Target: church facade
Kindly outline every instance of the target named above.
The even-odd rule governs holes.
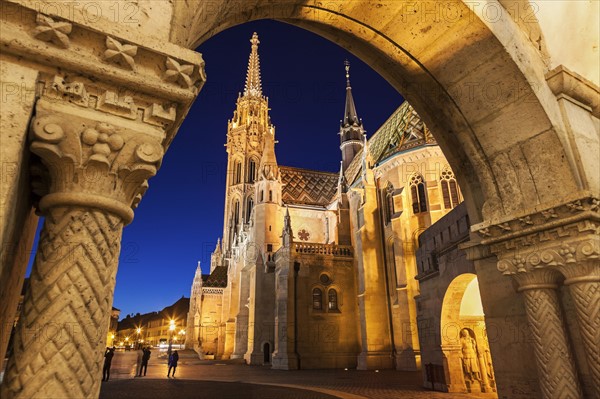
[[[243,358],[249,364],[270,364],[274,369],[337,368],[421,370],[417,301],[420,295],[416,254],[419,235],[462,203],[462,196],[453,173],[432,135],[412,107],[405,101],[368,140],[356,108],[350,83],[349,67],[346,63],[346,103],[340,130],[341,161],[339,174],[289,167],[279,163],[275,149],[275,129],[270,119],[268,99],[262,94],[257,34],[251,38],[251,49],[244,93],[239,95],[232,119],[228,121],[226,146],[228,158],[223,235],[211,257],[210,275],[203,275],[199,264],[193,281],[188,318],[187,344],[205,358]]]

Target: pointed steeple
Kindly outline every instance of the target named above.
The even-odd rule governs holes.
[[[350,68],[349,62],[346,60],[344,64],[346,73],[346,97],[344,117],[341,121],[340,132],[340,148],[342,152],[342,168],[344,172],[348,167],[356,155],[362,148],[362,135],[366,132],[363,128],[362,120],[358,117],[351,89],[349,72]]]
[[[221,252],[221,240],[222,239],[218,238],[216,246],[214,253],[220,254]]]
[[[244,91],[244,96],[260,97],[262,94],[261,80],[260,73],[260,65],[258,51],[258,46],[260,42],[258,36],[255,31],[250,41],[252,45],[251,46],[251,52],[249,58],[246,81]]]
[[[350,77],[349,73],[350,67],[349,61],[346,60],[344,64],[346,72],[346,98],[345,107],[344,118],[342,122],[342,127],[357,126],[362,126],[362,121],[358,117],[355,104],[353,98],[352,91],[350,83]]]
[[[294,237],[293,238],[293,234],[291,224],[291,218],[289,213],[289,209],[286,205],[286,213],[284,217],[284,224],[281,237],[282,239],[282,246],[289,249]]]
[[[343,161],[340,161],[340,168],[338,180],[338,194],[342,194],[347,192],[347,185],[344,173],[343,166]]]

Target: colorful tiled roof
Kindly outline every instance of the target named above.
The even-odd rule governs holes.
[[[283,184],[282,193],[282,199],[285,204],[313,205],[320,206],[327,206],[332,202],[337,192],[338,173],[317,171],[285,166],[280,166],[281,179]]]
[[[217,266],[210,275],[202,275],[202,287],[227,287],[227,266]]]
[[[435,140],[428,130],[419,116],[409,103],[405,101],[400,106],[388,119],[373,135],[368,141],[368,145],[369,153],[373,162],[377,163],[394,154],[419,146],[429,144],[436,144]],[[348,183],[352,184],[358,176],[362,165],[362,149],[354,158],[345,172],[345,176]]]

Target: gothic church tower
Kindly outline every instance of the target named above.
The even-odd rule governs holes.
[[[344,116],[340,126],[340,147],[342,154],[342,171],[346,170],[354,158],[361,150],[363,146],[363,135],[365,131],[363,127],[362,120],[358,117],[355,104],[353,98],[349,72],[350,68],[349,62],[346,60],[345,65],[347,85],[346,88],[346,96]]]
[[[258,36],[255,32],[250,40],[251,46],[244,92],[238,96],[236,107],[232,119],[228,121],[227,143],[226,145],[228,156],[223,238],[222,243],[222,251],[227,259],[235,237],[239,235],[242,228],[249,223],[256,201],[254,184],[258,177],[259,167],[267,134],[274,138],[274,127],[271,122],[269,115],[268,99],[262,93],[258,48],[259,42]]]

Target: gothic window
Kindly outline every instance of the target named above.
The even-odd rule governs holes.
[[[256,172],[257,168],[256,167],[256,161],[253,159],[252,158],[249,162],[248,169],[248,182],[250,183],[254,183],[256,179]]]
[[[330,311],[334,310],[338,310],[338,304],[337,291],[334,289],[330,289],[328,292],[328,308]]]
[[[459,201],[458,186],[455,177],[453,173],[449,168],[445,168],[442,172],[440,180],[441,180],[442,192],[443,196],[444,206],[447,209],[452,209],[458,205]]]
[[[422,213],[427,211],[427,204],[425,186],[422,175],[414,175],[411,179],[410,184],[412,203],[413,210],[414,214]]]
[[[273,200],[273,194],[272,190],[269,190],[269,202],[272,202]]]
[[[246,220],[245,218],[246,223],[249,223],[251,215],[252,215],[252,211],[254,204],[253,198],[251,197],[249,197],[247,201],[246,214]]]
[[[318,310],[322,310],[322,293],[321,289],[317,288],[314,288],[312,293],[313,299],[313,309]]]
[[[241,183],[242,179],[242,165],[240,161],[235,161],[234,166],[234,184],[237,184]]]
[[[264,191],[261,190],[260,193],[259,201],[262,203],[264,200]]]
[[[240,204],[238,200],[235,200],[234,203],[234,226],[238,227],[237,226],[239,222],[240,210]]]

